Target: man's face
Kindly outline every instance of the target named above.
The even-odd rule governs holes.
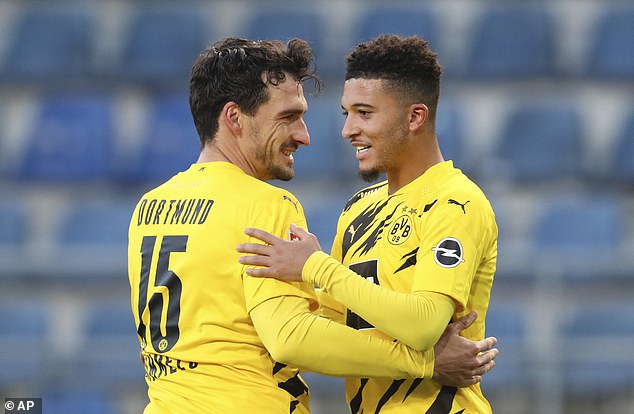
[[[356,157],[359,163],[359,175],[367,181],[373,181],[377,179],[379,174],[399,167],[401,163],[406,162],[408,135],[408,115],[403,104],[399,101],[383,87],[383,80],[377,79],[353,79],[346,80],[341,103],[343,111],[346,117],[342,132],[343,137],[349,140],[356,150]]]
[[[307,109],[307,103],[303,93],[302,85],[288,75],[286,80],[278,85],[268,84],[269,100],[260,106],[253,117],[247,117],[248,131],[248,154],[253,164],[257,177],[262,180],[278,179],[286,181],[294,178],[293,153],[302,145],[310,145],[310,140],[306,125],[303,119],[303,115]]]

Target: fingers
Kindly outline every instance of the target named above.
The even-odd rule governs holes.
[[[308,237],[309,237],[311,233],[310,233],[304,229],[294,224],[291,224],[290,229],[291,232],[299,238],[299,240],[304,240]]]
[[[245,228],[244,233],[250,236],[260,240],[270,245],[282,240],[274,235],[265,231],[259,229],[251,228]]]
[[[492,370],[495,366],[495,361],[491,361],[474,370],[474,376],[481,376]]]
[[[253,243],[246,243],[242,244],[239,244],[236,248],[237,251],[242,253],[255,254],[264,256],[268,256],[269,252],[270,246],[261,244]]]
[[[475,368],[471,372],[471,377],[469,377],[462,379],[460,385],[461,387],[468,386],[478,383],[482,381],[482,376],[492,370],[495,366],[495,362],[493,359],[497,354],[497,349],[492,350],[487,352],[488,354],[483,364]]]
[[[250,276],[257,277],[273,277],[274,275],[268,267],[260,267],[258,268],[249,268],[245,269],[246,274]]]
[[[458,334],[473,324],[477,318],[477,311],[473,311],[463,316],[459,319],[457,321],[453,322],[448,325],[448,329],[453,333]]]
[[[476,347],[478,351],[479,352],[483,352],[491,349],[498,343],[497,338],[493,337],[489,337],[479,341],[475,342]]]
[[[477,318],[477,311],[473,311],[468,314],[460,318],[460,319],[450,325],[458,332],[460,332],[464,330],[473,324]]]
[[[239,263],[244,265],[261,266],[266,266],[266,267],[270,266],[269,258],[266,256],[241,256],[238,260]]]
[[[499,350],[496,348],[494,348],[489,350],[478,355],[477,359],[479,364],[486,364],[494,360],[499,354]]]

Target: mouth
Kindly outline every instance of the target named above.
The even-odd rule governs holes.
[[[282,148],[281,148],[280,152],[292,161],[294,160],[293,155],[293,154],[296,150],[297,149],[286,147]]]
[[[354,143],[356,144],[352,144],[355,149],[357,154],[362,154],[368,151],[371,147],[371,145],[358,144]]]

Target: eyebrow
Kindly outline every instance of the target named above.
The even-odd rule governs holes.
[[[278,114],[279,117],[285,117],[285,116],[298,114],[303,115],[306,111],[302,109],[298,108],[294,108],[290,109],[287,109],[280,112]]]
[[[351,105],[352,110],[353,109],[363,107],[368,108],[375,109],[375,106],[370,104],[364,103],[355,103]],[[346,110],[344,106],[342,104],[341,107],[344,110]]]

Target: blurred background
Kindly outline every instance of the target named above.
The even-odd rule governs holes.
[[[340,138],[343,57],[352,45],[381,33],[419,34],[429,39],[445,68],[437,130],[442,152],[484,189],[496,210],[499,226],[499,266],[487,321],[488,335],[498,336],[501,353],[495,370],[481,384],[496,413],[634,413],[634,1],[609,0],[491,1],[458,0],[400,1],[325,0],[320,2],[250,1],[3,1],[0,9],[0,397],[43,397],[44,413],[71,412],[121,414],[141,412],[147,400],[135,329],[129,307],[126,262],[127,223],[136,199],[149,188],[187,166],[197,158],[198,142],[188,109],[188,77],[194,55],[218,38],[233,35],[271,39],[299,36],[313,43],[324,88],[322,95],[309,98],[308,124],[312,145],[296,154],[296,178],[290,183],[274,182],[295,192],[305,206],[311,230],[319,236],[324,249],[329,249],[339,211],[351,193],[365,185],[357,179],[352,149]],[[346,413],[342,380],[307,373],[313,392],[313,413]]]

